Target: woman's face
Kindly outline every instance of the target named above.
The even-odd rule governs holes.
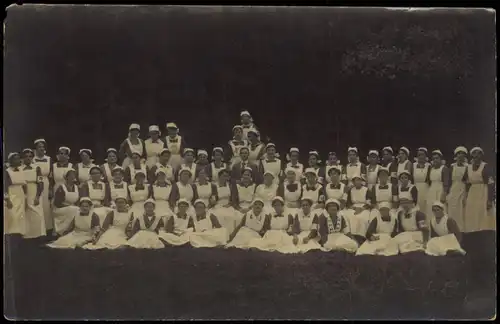
[[[21,165],[21,159],[20,155],[17,154],[13,156],[9,161],[10,165],[14,167],[17,167]]]
[[[473,151],[471,154],[472,159],[476,162],[481,162],[482,160],[482,153],[479,151]]]
[[[287,181],[291,183],[295,182],[296,180],[296,174],[297,173],[289,171],[291,172],[287,172],[286,177],[287,175]]]
[[[24,155],[24,164],[28,165],[32,163],[33,159],[33,153],[29,152],[25,152]]]
[[[408,157],[406,153],[407,152],[401,151],[399,151],[398,155],[398,159],[401,161],[406,161]]]
[[[58,152],[57,159],[59,162],[64,163],[68,161],[69,159],[69,155],[67,151],[66,150],[62,150]]]
[[[335,171],[332,171],[328,174],[330,175],[330,179],[333,181],[331,182],[338,183],[340,179],[339,173]]]
[[[204,215],[206,210],[206,206],[204,204],[200,203],[196,204],[195,203],[194,207],[196,215],[200,215],[198,216]]]
[[[204,169],[201,169],[198,174],[198,179],[200,182],[205,183],[207,182],[207,175]]]
[[[269,158],[271,158],[271,159],[275,157],[276,152],[276,148],[271,146],[267,148],[266,152]]]
[[[97,182],[101,180],[101,173],[99,169],[95,168],[93,169],[92,170],[90,174],[92,181]]]
[[[268,174],[267,173],[264,177],[264,184],[267,186],[271,186],[273,183],[274,177],[272,175]]]
[[[91,208],[91,204],[89,202],[85,201],[80,204],[80,212],[83,214],[87,214],[89,213]]]
[[[136,184],[143,185],[145,182],[145,175],[142,173],[137,173],[135,177],[136,180]]]
[[[250,123],[250,117],[246,115],[245,115],[241,117],[241,120],[242,124],[247,125]]]
[[[308,160],[309,166],[314,167],[318,164],[317,163],[318,159],[316,155],[310,155]]]
[[[208,156],[204,154],[200,154],[199,156],[198,154],[198,162],[201,164],[207,164],[208,162]]]
[[[253,213],[257,215],[259,215],[263,209],[264,206],[263,205],[261,202],[255,202],[252,207]]]
[[[379,182],[383,184],[386,184],[388,180],[389,174],[388,176],[387,172],[380,172],[378,176]]]
[[[168,136],[173,137],[175,137],[176,136],[178,131],[176,130],[178,129],[172,128],[168,128],[167,131]]]
[[[107,158],[107,162],[111,164],[117,163],[117,154],[113,151],[109,151],[111,152],[108,152]]]
[[[368,157],[368,162],[373,165],[376,165],[378,162],[378,156],[374,154],[370,154]]]
[[[115,200],[115,203],[118,210],[122,211],[126,209],[127,201],[124,199],[119,199]]]
[[[74,171],[70,171],[66,173],[66,181],[69,183],[74,183],[76,179],[76,172]]]
[[[216,151],[213,153],[213,157],[214,161],[218,161],[218,162],[222,161],[223,157],[223,156],[222,152],[218,151]]]
[[[362,179],[358,178],[354,178],[356,179],[353,179],[354,186],[359,189],[360,188],[362,187],[363,183]]]
[[[435,166],[439,166],[443,163],[441,163],[442,157],[438,154],[434,154],[432,157],[432,161]]]
[[[139,130],[133,129],[132,131],[131,129],[129,133],[131,138],[138,138],[139,134]]]
[[[246,161],[248,159],[249,155],[249,151],[246,149],[241,149],[240,152],[240,158],[244,161]]]
[[[194,161],[194,154],[192,152],[188,152],[184,155],[184,159],[186,163],[193,163]]]
[[[336,164],[338,159],[337,160],[337,156],[332,154],[330,155],[329,156],[328,160],[330,164]]]
[[[283,204],[279,201],[276,201],[272,203],[272,207],[273,207],[277,214],[281,215],[283,211],[283,206],[284,208]]]
[[[297,162],[299,159],[299,153],[294,151],[295,152],[293,152],[289,154],[290,156],[290,160],[293,162]]]
[[[406,186],[406,184],[407,186],[409,182],[409,178],[407,174],[403,174],[400,176],[400,180],[402,184]]]
[[[90,163],[90,159],[91,159],[89,154],[86,152],[82,152],[80,155],[82,163],[84,164],[88,164]]]
[[[163,164],[167,164],[170,159],[171,154],[169,152],[165,152],[160,155],[160,162]]]
[[[250,131],[247,135],[249,141],[251,142],[255,142],[257,141],[257,137],[255,133],[251,132]]]
[[[243,134],[242,129],[240,128],[236,128],[235,130],[234,128],[233,134],[236,139],[241,139]]]
[[[301,207],[305,215],[308,215],[310,213],[311,209],[311,205],[310,201],[306,200],[303,200],[301,203]]]
[[[189,206],[186,204],[182,203],[178,205],[178,209],[180,214],[186,214]]]
[[[348,158],[349,162],[354,163],[357,161],[357,153],[352,151],[348,152]]]
[[[166,176],[164,172],[159,172],[157,175],[157,180],[158,182],[163,184],[164,183],[166,182]]]
[[[308,183],[313,184],[317,183],[316,174],[311,173],[307,173],[306,178],[308,182]]]
[[[154,213],[155,209],[155,204],[154,204],[150,202],[149,202],[144,205],[145,214],[146,213],[148,215],[152,215]]]
[[[444,216],[444,212],[441,208],[437,206],[433,206],[432,209],[433,212],[436,218],[440,218]]]
[[[38,142],[35,147],[36,152],[37,152],[39,156],[40,154],[40,156],[45,154],[46,152],[45,144],[42,142]]]
[[[392,158],[392,153],[388,151],[383,151],[383,160],[386,161],[390,161]]]
[[[457,153],[457,161],[461,163],[464,163],[466,159],[466,154],[462,152],[458,152],[460,153]]]
[[[338,208],[337,204],[333,203],[329,203],[331,204],[328,204],[326,210],[327,208],[327,212],[331,215],[336,215],[338,211],[339,208]]]
[[[252,175],[250,171],[248,170],[247,170],[242,173],[242,181],[246,183],[250,183],[252,180]]]
[[[113,172],[112,177],[113,175],[113,180],[115,183],[119,183],[123,180],[123,176],[121,171],[115,171],[117,172]]]
[[[191,177],[191,174],[189,172],[185,171],[180,174],[180,181],[185,184],[188,183]]]
[[[136,154],[133,154],[132,157],[132,161],[134,165],[134,166],[139,167],[141,163],[141,160],[140,155]]]
[[[420,150],[417,154],[417,161],[421,163],[425,163],[426,161],[426,156],[425,152],[421,151]]]
[[[159,139],[160,135],[161,134],[157,131],[152,131],[151,133],[150,131],[150,136],[152,140],[156,140]]]

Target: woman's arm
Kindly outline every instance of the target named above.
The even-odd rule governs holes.
[[[231,202],[234,209],[239,211],[240,210],[239,197],[237,186],[235,183],[231,184]]]
[[[318,233],[319,225],[319,219],[318,215],[314,215],[314,218],[313,218],[311,230],[308,236],[308,239],[312,239],[316,237],[317,237]]]
[[[212,224],[212,228],[213,228],[217,229],[222,227],[217,218],[214,214],[211,213],[210,216],[209,215]]]
[[[174,217],[170,217],[165,224],[165,232],[170,233],[174,233],[175,227]]]
[[[263,226],[260,232],[259,233],[261,236],[262,238],[269,229],[270,231],[271,225],[271,217],[273,217],[269,214],[265,216],[265,218]]]
[[[462,234],[455,220],[449,217],[448,218],[447,223],[448,231],[449,233],[454,234],[456,238],[460,245],[462,242]]]
[[[179,190],[176,182],[172,186],[172,191],[171,189],[169,203],[171,207],[172,210],[174,210],[177,202],[180,198]]]
[[[128,143],[125,139],[120,145],[118,155],[119,159],[122,161],[124,160],[127,154]]]
[[[246,222],[247,215],[246,213],[239,224],[238,224],[230,235],[229,238],[228,243],[232,241],[237,234],[240,229],[244,226],[245,226]]]
[[[43,177],[41,172],[41,168],[37,166],[36,168],[37,184],[36,200],[39,200],[44,188]]]
[[[157,179],[156,174],[158,167],[155,165],[151,167],[148,173],[148,180],[150,184],[151,184],[155,183],[156,179]]]
[[[320,237],[319,244],[323,246],[327,241],[328,239],[328,227],[325,215],[320,215],[318,219],[318,224],[319,222],[318,229],[318,233]]]
[[[446,195],[448,194],[451,186],[451,175],[450,170],[447,166],[443,166],[442,171],[441,178],[442,178],[444,193]]]
[[[369,240],[371,240],[373,235],[376,234],[377,224],[377,218],[373,218],[369,224],[366,234],[366,238]]]
[[[155,231],[156,234],[158,234],[160,229],[165,227],[165,223],[163,218],[161,218],[158,223],[154,231]]]
[[[56,191],[54,195],[54,205],[56,208],[60,208],[68,206],[68,204],[65,204],[65,193],[62,187],[60,186]]]
[[[127,232],[129,233],[126,233],[128,238],[129,239],[135,235],[140,229],[140,225],[138,219],[136,219],[132,217],[132,218],[129,223],[129,226],[127,226],[128,231]]]
[[[79,188],[79,193],[80,197],[89,197],[89,186],[88,182],[85,182],[81,184]]]
[[[129,184],[133,183],[131,182],[132,179],[130,167],[129,165],[125,170],[124,175],[124,181],[128,183]]]

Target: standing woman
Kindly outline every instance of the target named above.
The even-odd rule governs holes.
[[[44,139],[38,139],[34,141],[35,147],[35,154],[34,158],[33,163],[40,168],[42,178],[41,180],[43,183],[43,190],[41,198],[41,204],[43,208],[43,213],[45,221],[45,227],[47,231],[47,235],[50,236],[53,234],[53,222],[51,205],[51,201],[53,197],[53,193],[50,187],[51,158],[46,155],[46,143]]]
[[[73,168],[73,164],[69,162],[69,158],[71,150],[67,147],[63,146],[58,149],[57,162],[52,165],[52,168],[50,173],[52,176],[51,186],[55,196],[57,190],[65,181],[64,176],[69,169],[72,169],[76,176],[76,172]]]
[[[467,166],[467,175],[469,186],[466,202],[465,213],[465,221],[464,232],[472,232],[486,230],[496,230],[496,218],[495,207],[493,203],[495,185],[493,172],[493,168],[483,160],[484,151],[479,147],[474,147],[470,152],[472,159],[472,163]]]
[[[147,175],[149,170],[146,164],[141,159],[141,155],[137,152],[132,152],[130,156],[131,156],[131,162],[125,170],[125,180],[126,182],[131,184],[135,184],[135,175],[139,172],[141,172]],[[147,178],[146,181],[147,183]]]
[[[466,193],[467,171],[467,155],[468,151],[465,147],[461,146],[455,149],[454,153],[456,162],[451,165],[450,176],[451,174],[451,183],[450,192],[447,198],[448,210],[448,215],[457,223],[459,228],[463,229],[465,224],[465,209]]]
[[[241,161],[239,156],[239,152],[242,147],[248,147],[249,144],[248,141],[243,139],[243,127],[239,125],[237,125],[232,128],[233,134],[233,139],[228,142],[229,148],[228,153],[229,151],[230,156],[228,156],[228,161],[230,161],[230,163],[231,167]]]
[[[184,149],[185,145],[184,139],[179,134],[179,130],[176,124],[172,122],[168,122],[166,126],[167,130],[167,135],[164,142],[171,153],[169,163],[175,171],[179,168],[182,163],[182,159],[181,155]]]
[[[257,186],[255,192],[255,197],[264,201],[264,208],[266,213],[270,213],[272,201],[277,195],[278,189],[278,184],[274,181],[275,177],[273,173],[269,171],[265,171],[264,176],[264,183]]]
[[[317,172],[312,168],[307,168],[305,171],[306,182],[302,188],[302,199],[307,198],[313,201],[313,209],[320,209],[324,208],[325,196],[324,189],[322,185],[318,181],[317,176]]]
[[[348,189],[346,185],[341,182],[341,169],[333,167],[329,169],[328,179],[329,178],[331,183],[327,183],[324,187],[325,197],[327,199],[337,199],[340,203],[340,209],[343,210],[346,205]]]
[[[25,175],[21,168],[22,161],[19,153],[15,152],[8,155],[9,166],[4,171],[5,186],[4,201],[4,235],[16,234],[25,235],[26,231],[26,207],[27,189]]]
[[[182,170],[189,170],[190,172],[190,179],[191,183],[195,181],[196,177],[197,165],[196,166],[194,155],[195,157],[195,152],[194,150],[190,148],[186,148],[183,153],[183,157],[184,163],[181,164],[180,169],[177,170],[177,174],[176,178],[178,182],[181,169]]]
[[[266,152],[265,156],[261,161],[260,159],[260,164],[259,169],[262,176],[265,172],[273,174],[273,183],[277,185],[279,184],[282,176],[282,164],[276,151],[276,146],[272,143],[268,143],[265,148]]]
[[[77,168],[76,168],[78,183],[81,185],[85,183],[90,180],[90,169],[95,166],[96,166],[93,162],[92,155],[92,151],[89,149],[81,149],[79,152],[79,157],[80,155],[81,162],[77,164]]]
[[[146,154],[146,164],[150,169],[158,162],[158,158],[159,154],[165,146],[165,144],[160,138],[161,133],[160,132],[159,126],[155,125],[151,125],[149,128],[149,133],[150,137],[144,141],[144,145]]]
[[[109,182],[111,181],[113,177],[112,172],[118,165],[118,153],[116,149],[112,148],[108,148],[106,152],[107,156],[105,162],[101,167],[101,171],[103,175],[103,181],[105,182]]]
[[[367,180],[366,178],[366,180],[368,189],[373,189],[373,187],[377,184],[378,178],[378,174],[380,167],[379,163],[378,165],[379,159],[379,155],[378,151],[374,150],[370,150],[367,158],[368,162],[366,173]]]
[[[143,140],[139,138],[140,132],[140,124],[131,124],[129,127],[129,134],[128,138],[123,141],[120,146],[119,155],[123,160],[122,167],[126,170],[128,166],[132,163],[132,153],[135,152],[139,154],[140,158],[145,158],[145,153],[144,144]]]
[[[151,189],[146,183],[146,175],[143,171],[139,171],[135,173],[135,183],[128,186],[129,195],[131,208],[130,211],[137,217],[143,214],[144,209],[144,205],[146,201],[151,195]]]
[[[79,208],[77,204],[80,197],[79,191],[76,182],[76,171],[70,167],[64,174],[65,183],[59,185],[54,194],[53,210],[54,224],[55,231],[59,236],[69,228],[73,219]]]
[[[157,180],[151,184],[151,188],[150,190],[152,197],[156,203],[156,214],[160,217],[165,217],[167,220],[173,213],[173,212],[170,206],[170,198],[172,190],[172,184],[167,180],[165,172],[159,168],[156,175]]]
[[[120,197],[124,197],[128,199],[129,196],[128,185],[124,180],[124,171],[120,166],[116,166],[112,171],[112,178],[110,178],[109,182],[105,184],[106,186],[106,196],[105,200],[110,203],[109,204],[111,208],[116,208],[115,203],[116,199]]]
[[[253,181],[252,177],[253,173],[251,168],[247,167],[242,171],[241,176],[241,180],[237,183],[233,184],[232,195],[232,203],[234,208],[242,214],[247,213],[251,208],[252,202],[254,201],[255,195],[256,185]],[[236,214],[237,217],[236,224],[241,220],[240,214]]]
[[[393,147],[387,146],[382,149],[382,158],[381,165],[386,168],[389,169],[390,169],[391,165],[394,161],[394,152],[392,148]]]
[[[80,196],[83,197],[89,197],[92,201],[92,210],[99,218],[100,223],[98,224],[103,224],[106,217],[110,210],[107,206],[111,203],[105,199],[107,198],[106,191],[106,187],[105,183],[101,181],[102,177],[101,170],[98,166],[94,166],[89,170],[90,176],[90,180],[83,183],[82,182]]]
[[[348,159],[349,163],[345,166],[345,179],[346,183],[349,188],[353,187],[353,177],[356,175],[361,177],[363,185],[364,185],[366,178],[366,165],[360,162],[359,159],[358,149],[355,147],[348,147]]]
[[[216,200],[216,196],[217,192],[216,185],[210,182],[207,176],[206,169],[200,169],[197,177],[197,181],[194,184],[195,190],[197,194],[197,199],[202,200],[207,208],[211,208],[215,206]]]
[[[309,152],[308,164],[308,168],[306,168],[315,172],[316,176],[317,182],[322,184],[324,180],[324,179],[321,178],[321,162],[319,154],[317,151],[314,150]],[[305,184],[307,180],[305,172],[304,171],[303,176],[304,176],[303,181]]]
[[[26,222],[26,231],[24,237],[27,238],[37,238],[46,235],[45,220],[43,212],[43,201],[41,201],[41,195],[43,191],[43,178],[41,174],[41,169],[33,163],[34,152],[29,148],[23,150],[24,163],[23,168],[24,178],[26,182],[26,208],[25,212]]]
[[[450,173],[448,167],[442,163],[443,155],[440,150],[434,150],[432,153],[432,165],[429,170],[428,177],[429,188],[427,193],[427,197],[426,201],[430,203],[437,201],[441,201],[443,204],[446,203],[446,197],[449,191],[450,181]],[[432,215],[432,206],[428,205],[427,210],[423,212],[428,215]]]
[[[425,147],[420,147],[417,151],[417,156],[416,161],[413,165],[413,176],[414,184],[418,192],[418,200],[417,204],[420,211],[427,212],[427,195],[429,187],[427,176],[429,172],[430,164],[427,156],[428,152]]]
[[[290,148],[289,152],[286,157],[289,162],[285,165],[285,169],[291,168],[295,170],[296,176],[296,180],[299,181],[302,179],[304,169],[304,165],[299,162],[300,154],[300,152],[298,148]]]
[[[184,199],[189,202],[190,202],[190,206],[188,210],[189,215],[194,215],[194,209],[192,205],[197,198],[196,188],[192,182],[192,173],[191,169],[180,169],[178,176],[178,181],[174,184],[172,188],[170,204],[171,208],[175,207],[180,199]],[[175,209],[173,213],[177,212]]]
[[[259,133],[256,129],[252,129],[248,131],[249,151],[249,156],[248,158],[249,162],[254,164],[258,166],[259,165],[259,161],[261,160],[265,153],[265,147],[264,143],[261,142],[259,138]],[[240,149],[240,153],[241,155],[241,151]]]
[[[398,158],[397,162],[392,163],[390,168],[393,185],[397,185],[398,184],[397,180],[403,171],[408,171],[410,175],[410,180],[413,184],[413,166],[409,158],[410,153],[409,149],[405,147],[401,147],[399,150]]]
[[[221,225],[227,229],[228,233],[232,233],[236,225],[236,221],[240,219],[240,217],[237,217],[237,212],[234,208],[231,203],[232,191],[233,187],[231,185],[229,175],[229,171],[226,169],[221,169],[218,174],[217,181],[215,185],[215,205],[211,210],[217,217],[221,223]]]
[[[302,194],[302,185],[298,180],[296,168],[288,167],[285,171],[286,178],[285,178],[284,182],[279,185],[277,195],[283,198],[285,203],[285,207],[289,213],[295,215],[300,207],[300,205]]]
[[[246,140],[248,139],[248,133],[252,130],[258,131],[258,129],[254,123],[253,124],[253,119],[248,111],[242,111],[240,114],[241,122],[243,133],[243,139]]]
[[[153,166],[150,169],[148,178],[150,183],[154,183],[156,180],[156,175],[159,170],[163,171],[166,175],[166,179],[172,183],[175,181],[175,171],[169,163],[171,158],[171,154],[168,148],[165,148],[160,151],[159,156],[158,162]]]
[[[212,161],[207,167],[207,175],[210,181],[216,184],[220,181],[218,181],[219,172],[222,170],[229,170],[229,165],[223,161],[224,156],[224,152],[222,148],[220,147],[215,147],[212,152]]]

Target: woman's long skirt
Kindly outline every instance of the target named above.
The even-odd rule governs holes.
[[[127,241],[127,246],[139,249],[161,249],[165,247],[165,246],[160,239],[157,233],[153,231],[144,230],[140,230],[132,237]]]
[[[426,254],[434,256],[443,256],[447,254],[447,252],[452,251],[457,252],[463,255],[467,254],[461,247],[459,243],[454,234],[449,234],[440,237],[436,237],[429,240],[427,244],[426,251],[425,249]]]
[[[94,250],[101,249],[116,249],[124,247],[127,245],[127,237],[125,233],[125,229],[113,226],[106,230],[95,244],[89,243],[83,246],[84,249]]]
[[[261,239],[261,237],[259,233],[245,226],[244,226],[240,228],[235,236],[232,241],[227,244],[226,245],[227,248],[232,247],[243,249],[255,248],[256,247],[251,244],[256,240]]]
[[[329,234],[326,243],[325,242],[321,250],[326,252],[333,251],[343,251],[353,253],[357,251],[358,247],[358,243],[354,240],[342,233],[333,233]]]
[[[378,240],[372,241],[367,240],[360,246],[355,255],[373,255],[390,256],[399,254],[399,250],[397,242],[392,238],[390,234],[383,233],[379,234],[375,234],[380,238]]]
[[[191,245],[196,248],[221,246],[226,244],[228,240],[228,232],[224,227],[220,228],[208,230],[201,232],[192,232],[189,236],[189,240]]]
[[[183,231],[174,231],[174,233],[169,233],[162,230],[158,234],[159,236],[166,244],[174,246],[180,246],[188,244],[190,241],[190,236],[192,232],[192,228],[187,229],[189,230]]]
[[[262,238],[258,238],[251,241],[250,245],[262,251],[272,252],[275,251],[283,253],[299,253],[296,247],[293,243],[293,236],[289,235],[285,230],[268,230]]]
[[[424,251],[423,236],[422,231],[410,231],[406,232],[403,232],[397,235],[394,239],[398,247],[400,253],[402,254],[410,252],[420,251]]]
[[[61,237],[55,241],[46,245],[51,248],[72,249],[83,246],[92,240],[92,232],[77,231],[73,231]]]
[[[57,234],[61,234],[65,232],[69,227],[74,218],[79,212],[79,207],[75,206],[67,206],[60,208],[54,208],[53,212],[54,220],[54,228]]]
[[[4,234],[19,234],[24,235],[26,231],[26,211],[25,213],[26,205],[25,206],[26,197],[24,191],[21,186],[11,186],[8,190],[10,200],[13,206],[10,210],[7,208],[4,202]]]
[[[496,207],[494,204],[491,209],[487,210],[488,188],[486,184],[472,184],[469,189],[467,196],[465,210],[465,225],[463,229],[464,232],[473,232],[487,230],[496,230]]]

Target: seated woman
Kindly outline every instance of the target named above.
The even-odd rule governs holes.
[[[405,253],[424,250],[424,234],[427,234],[426,218],[425,214],[418,210],[409,190],[404,192],[400,192],[399,198],[400,208],[398,212],[398,235],[393,238],[398,245],[400,253]]]
[[[126,231],[128,227],[135,218],[129,210],[126,197],[117,197],[115,200],[116,209],[110,211],[104,221],[100,231],[97,234],[94,242],[86,244],[83,248],[92,250],[99,249],[116,249],[125,247],[127,244],[127,236]]]
[[[263,229],[265,233],[262,238],[253,239],[250,243],[251,246],[263,251],[270,251],[268,252],[277,251],[283,253],[298,253],[297,249],[293,243],[293,227],[294,217],[290,214],[285,214],[284,201],[282,197],[275,197],[272,201],[272,205],[273,209],[270,215],[266,219]]]
[[[207,207],[204,201],[199,199],[194,202],[195,215],[191,217],[190,225],[194,230],[189,236],[190,243],[194,248],[209,247],[214,247],[224,245],[227,243],[228,237],[228,233],[226,229],[221,226],[216,216],[211,213],[207,213]]]
[[[313,212],[311,208],[313,203],[311,199],[307,198],[303,198],[301,202],[301,208],[295,216],[294,223],[294,229],[293,242],[296,246],[299,252],[305,253],[311,250],[320,249],[322,248],[318,241],[319,240],[318,231],[318,222],[319,216]]]
[[[216,185],[210,182],[208,178],[206,169],[202,168],[198,170],[197,180],[194,184],[195,190],[197,194],[197,199],[203,200],[207,208],[212,208],[216,204],[215,196],[217,191],[216,189]]]
[[[267,216],[264,212],[264,200],[257,198],[253,201],[251,209],[244,216],[241,222],[234,230],[229,237],[229,241],[226,247],[234,247],[244,249],[252,248],[251,242],[255,239],[258,239],[262,237],[264,233],[263,230],[264,224]]]
[[[340,207],[340,201],[333,199],[326,200],[325,208],[325,212],[319,216],[318,223],[319,228],[318,231],[320,238],[319,242],[323,251],[344,251],[354,253],[358,247],[358,243],[353,238],[350,232],[348,223],[339,211]]]
[[[128,184],[124,180],[123,182],[124,176],[124,171],[122,167],[118,166],[112,170],[112,176],[106,184],[106,196],[105,200],[108,201],[111,208],[115,208],[115,202],[116,198],[120,197],[124,197],[128,198],[129,196]]]
[[[466,252],[461,248],[460,243],[462,238],[462,234],[455,220],[446,214],[444,204],[439,201],[435,201],[432,205],[433,216],[430,221],[430,239],[426,245],[426,254],[436,256],[451,255],[455,254],[460,255],[465,255]]]
[[[147,199],[151,196],[150,187],[146,183],[146,173],[140,171],[135,174],[135,184],[128,186],[129,197],[130,199],[129,203],[131,207],[131,211],[136,217],[143,214],[144,210],[144,204]]]
[[[233,207],[241,213],[236,215],[240,217],[240,218],[236,220],[237,224],[241,221],[242,215],[249,211],[255,196],[256,185],[253,181],[253,173],[251,168],[247,167],[242,172],[241,176],[241,180],[237,183],[233,185],[232,194],[232,201]]]
[[[323,209],[324,207],[325,198],[324,189],[322,185],[318,181],[318,177],[316,171],[312,168],[307,168],[304,173],[306,178],[306,182],[303,186],[302,191],[302,198],[310,198],[313,202],[313,209]]]
[[[105,183],[101,181],[102,176],[101,169],[97,166],[92,166],[89,171],[91,179],[81,184],[81,192],[80,196],[85,197],[89,197],[92,201],[92,211],[99,216],[100,224],[103,224],[104,220],[109,212],[111,208],[105,206],[110,205],[110,203],[106,201],[106,187]]]
[[[77,203],[80,197],[79,191],[76,182],[76,171],[69,167],[64,175],[65,182],[59,186],[54,195],[53,212],[55,232],[60,235],[68,229],[75,215],[79,209]]]
[[[218,219],[223,227],[225,227],[228,231],[228,233],[232,233],[238,222],[241,218],[240,213],[236,211],[231,203],[232,191],[232,187],[230,184],[229,174],[229,170],[225,169],[221,169],[218,173],[217,182],[215,186],[215,206],[210,210]]]
[[[388,202],[380,202],[378,206],[378,213],[371,221],[366,234],[367,240],[360,246],[355,255],[381,255],[386,256],[397,255],[399,252],[398,246],[393,239],[397,233],[397,213],[391,211],[391,204]]]
[[[334,199],[338,200],[341,204],[341,210],[345,208],[348,194],[348,189],[346,185],[341,182],[341,170],[340,166],[334,166],[328,169],[328,178],[329,182],[325,185],[324,190],[326,199]]]
[[[302,186],[299,179],[298,174],[296,169],[290,167],[285,170],[286,179],[278,188],[277,196],[279,196],[283,198],[285,202],[285,208],[289,214],[295,215],[298,211],[301,203],[300,199],[302,195]]]
[[[72,248],[81,247],[95,239],[96,235],[99,231],[99,218],[95,213],[91,212],[92,200],[87,197],[82,197],[79,202],[79,211],[73,214],[72,220],[69,226],[62,234],[62,236],[52,243],[47,244],[48,247],[55,248]],[[75,173],[75,180],[76,178],[76,171]]]
[[[379,209],[379,205],[383,202],[388,203],[391,209],[395,209],[397,207],[398,197],[398,187],[394,186],[390,183],[389,174],[389,170],[380,166],[378,169],[378,183],[373,185],[370,196],[371,198],[371,204],[374,209]]]
[[[161,169],[157,169],[156,180],[151,186],[150,190],[151,194],[151,198],[155,199],[156,205],[155,212],[157,216],[169,218],[173,213],[170,206],[170,198],[172,190],[172,185],[167,179],[167,175],[165,171]]]
[[[147,199],[144,204],[144,211],[140,214],[135,216],[132,225],[127,234],[129,238],[127,242],[127,246],[142,249],[160,249],[165,247],[158,235],[159,229],[164,227],[164,219],[156,215],[155,210],[156,204],[153,199]]]
[[[160,238],[166,245],[179,246],[189,243],[190,234],[193,230],[193,228],[188,228],[190,221],[191,216],[188,215],[188,210],[191,205],[190,202],[185,199],[180,199],[177,203],[176,207],[177,212],[167,219],[164,229],[160,229],[159,234],[158,234]]]
[[[255,198],[261,198],[264,202],[264,206],[266,214],[271,212],[272,208],[271,203],[274,197],[276,197],[278,189],[278,184],[275,180],[275,175],[271,172],[265,170],[263,178],[265,182],[257,186],[255,192]]]
[[[135,184],[136,180],[136,175],[139,171],[147,175],[149,171],[148,172],[149,169],[141,158],[141,156],[138,152],[134,152],[132,153],[132,157],[131,164],[126,168],[125,169],[125,181],[130,184]],[[146,177],[145,182],[147,182],[147,178]]]
[[[370,212],[371,200],[370,193],[367,187],[363,186],[363,178],[358,174],[354,174],[351,178],[354,186],[348,191],[347,200],[347,210],[343,211],[343,215],[345,216],[347,221],[348,221],[351,233],[358,243],[361,244],[365,241],[366,234],[370,220]]]
[[[191,203],[187,213],[191,216],[194,215],[194,209],[192,203],[197,199],[197,195],[196,186],[193,185],[191,180],[192,178],[192,172],[190,168],[186,169],[181,169],[178,174],[178,181],[172,185],[172,191],[170,197],[170,205],[173,210],[176,214],[175,206],[180,199],[184,199]]]

